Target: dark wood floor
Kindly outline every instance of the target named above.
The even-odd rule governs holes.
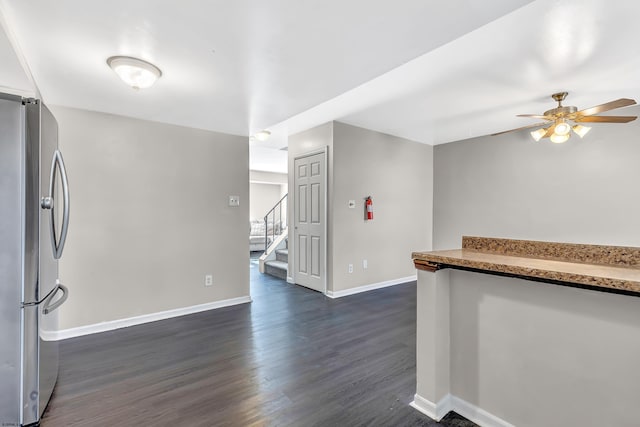
[[[61,364],[58,384],[42,422],[43,427],[74,426],[430,426],[473,426],[470,422],[451,412],[440,425],[408,406],[415,390],[415,282],[333,300],[313,291],[258,274],[255,262],[251,268],[253,303],[241,305],[64,341],[61,345]]]

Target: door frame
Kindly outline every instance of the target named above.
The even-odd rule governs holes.
[[[292,257],[290,259],[293,273],[291,276],[293,283],[297,285],[297,274],[295,266],[295,259],[296,253],[295,246],[296,236],[295,223],[296,219],[295,214],[295,203],[297,203],[296,186],[295,161],[307,157],[313,156],[319,154],[323,154],[324,160],[324,192],[323,196],[324,200],[324,210],[321,212],[323,225],[322,226],[322,242],[323,262],[320,268],[322,276],[323,293],[326,297],[328,291],[327,286],[327,267],[328,263],[327,259],[328,251],[327,237],[328,223],[328,167],[328,145],[321,148],[300,154],[294,156],[292,164],[293,166],[293,181],[293,192],[289,191],[293,198],[289,199],[294,202],[290,204],[292,211],[287,214],[293,218],[291,230],[291,239],[289,239]]]

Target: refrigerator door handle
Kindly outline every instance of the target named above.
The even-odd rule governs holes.
[[[44,209],[49,209],[51,213],[50,225],[53,254],[55,259],[59,259],[62,255],[68,230],[69,223],[70,203],[69,188],[67,174],[62,155],[59,150],[55,150],[52,162],[50,180],[49,196],[41,198],[41,207]],[[59,168],[60,171],[63,195],[63,211],[62,228],[58,239],[55,227],[55,205],[54,197],[56,177],[56,173]]]
[[[43,314],[48,314],[52,312],[62,305],[67,299],[69,293],[68,288],[60,283],[58,283],[56,288],[44,302],[43,310]],[[52,304],[50,303],[58,292],[58,290],[63,292],[62,296]]]

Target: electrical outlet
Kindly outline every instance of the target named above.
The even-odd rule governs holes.
[[[362,261],[363,269],[367,269],[368,267],[368,261],[365,259]]]
[[[205,276],[205,285],[206,287],[214,285],[213,284],[213,276],[210,274],[206,275]]]
[[[348,264],[348,271],[349,273],[353,273],[353,264]]]
[[[354,209],[356,205],[355,200],[349,200],[348,202],[348,206],[350,209]]]
[[[228,205],[231,207],[238,207],[240,204],[239,196],[235,195],[231,195],[230,197],[229,195],[229,200]]]

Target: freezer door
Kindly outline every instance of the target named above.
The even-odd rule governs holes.
[[[48,403],[57,380],[58,372],[59,358],[58,341],[55,340],[55,333],[58,329],[58,309],[66,300],[68,296],[68,291],[66,287],[58,282],[56,287],[50,296],[49,296],[40,304],[39,315],[39,413],[42,415]]]
[[[37,422],[44,412],[51,396],[57,379],[59,359],[58,350],[58,342],[54,340],[58,325],[58,308],[66,301],[68,294],[67,288],[58,282],[53,291],[41,303],[23,307],[22,312],[23,335],[22,354],[22,374],[21,421],[22,425],[27,425]]]
[[[38,328],[38,312],[40,309],[40,304],[26,306],[22,308],[22,328],[23,332],[22,349],[22,379],[21,414],[20,425],[28,425],[37,422],[40,416],[39,405],[39,382],[38,377],[39,371],[38,367],[39,355]]]

